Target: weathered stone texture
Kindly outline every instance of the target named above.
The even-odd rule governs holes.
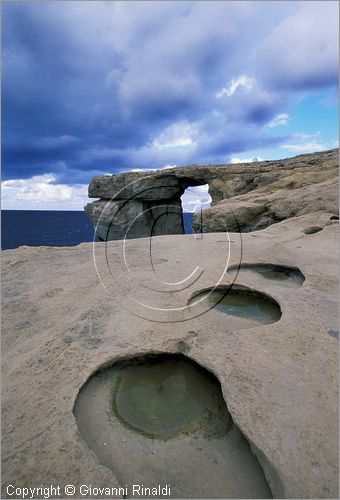
[[[283,160],[258,162],[250,164],[210,165],[179,167],[164,171],[136,172],[95,177],[89,185],[89,197],[101,198],[100,202],[89,203],[84,209],[92,221],[97,226],[102,208],[112,199],[112,211],[107,209],[97,228],[97,233],[101,240],[122,238],[134,218],[139,215],[133,230],[128,231],[131,237],[143,237],[162,234],[176,234],[184,232],[180,209],[180,197],[188,186],[209,184],[209,192],[212,198],[212,207],[203,211],[203,228],[201,228],[201,216],[195,215],[193,223],[193,230],[209,232],[232,230],[251,231],[264,228],[276,222],[298,215],[321,210],[338,214],[338,149],[324,152],[297,156]],[[115,206],[122,206],[121,199],[126,203],[116,216]],[[155,212],[157,217],[162,214],[154,228]],[[168,211],[172,214],[167,213],[166,205],[173,206]],[[156,205],[164,207],[156,210]]]

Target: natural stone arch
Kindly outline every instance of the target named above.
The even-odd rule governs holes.
[[[133,175],[125,174],[114,176],[95,177],[89,187],[89,197],[100,197],[101,199],[87,205],[85,211],[95,226],[98,238],[103,241],[127,238],[145,237],[169,234],[184,234],[184,227],[181,197],[187,188],[193,186],[206,185],[207,183],[204,178],[184,176],[179,173],[158,174],[145,176],[135,179]]]
[[[123,239],[128,225],[137,215],[140,224],[129,231],[130,237],[143,237],[150,236],[154,220],[161,215],[157,230],[152,234],[183,234],[183,224],[179,199],[186,187],[205,184],[209,184],[209,193],[212,198],[212,207],[205,210],[203,224],[199,217],[194,217],[193,224],[194,231],[212,232],[239,231],[246,232],[259,230],[289,218],[313,212],[326,212],[328,218],[338,216],[338,149],[324,152],[299,156],[282,160],[256,162],[248,164],[194,165],[147,172],[133,172],[95,177],[91,182],[89,188],[89,197],[101,199],[85,206],[85,211],[96,227],[98,221],[97,234],[100,239]],[[135,186],[142,185],[147,188],[135,194]],[[147,214],[142,225],[141,215]],[[164,182],[168,183],[165,189],[161,187]],[[157,209],[158,205],[163,205],[163,209]],[[164,207],[172,205],[170,211]]]

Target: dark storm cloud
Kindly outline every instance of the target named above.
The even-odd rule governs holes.
[[[316,90],[332,86],[338,87],[338,3],[324,1],[322,2],[301,2],[298,10],[279,23],[257,48],[257,70],[261,72],[266,83],[270,86],[288,91],[297,90]]]
[[[55,172],[57,182],[81,183],[102,172],[125,170],[129,168],[154,168],[168,163],[177,164],[227,161],[230,155],[257,147],[272,147],[287,139],[271,136],[263,126],[277,114],[286,111],[295,98],[295,92],[335,85],[337,78],[337,28],[334,24],[337,8],[336,3],[314,2],[258,2],[47,2],[3,3],[3,76],[2,85],[3,107],[3,145],[2,162],[4,179],[26,178],[47,172]]]

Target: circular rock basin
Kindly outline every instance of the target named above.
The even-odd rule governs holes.
[[[169,487],[165,495],[169,498],[272,498],[271,492],[261,467],[244,436],[233,422],[224,400],[219,382],[214,375],[183,355],[158,354],[134,358],[119,362],[96,373],[85,383],[78,395],[74,408],[74,413],[80,434],[88,446],[95,454],[101,464],[111,469],[124,489],[120,494],[128,498],[137,497],[150,498],[150,492],[134,492],[135,485]]]
[[[303,230],[303,233],[307,235],[311,235],[319,232],[323,230],[323,227],[317,226],[309,226]]]
[[[268,324],[276,322],[280,319],[282,314],[279,304],[272,298],[256,290],[240,285],[235,285],[231,286],[224,286],[203,290],[192,297],[189,301],[189,306],[202,299],[207,300],[211,307],[228,315],[251,321],[245,324],[239,323],[239,327],[247,326],[251,326],[258,323],[263,324]]]
[[[126,425],[137,431],[153,437],[167,439],[182,433],[192,432],[207,427],[219,427],[220,431],[226,431],[230,422],[230,416],[225,411],[223,426],[218,425],[222,411],[225,405],[220,388],[215,378],[196,364],[182,359],[171,358],[164,360],[148,360],[139,365],[121,368],[120,373],[116,375],[112,398],[112,408],[116,416]]]
[[[248,271],[259,274],[264,278],[271,281],[280,282],[280,284],[286,285],[294,287],[301,287],[305,279],[304,275],[301,272],[298,268],[291,267],[287,266],[283,266],[272,264],[266,264],[257,263],[253,264],[242,264],[239,271]],[[238,268],[237,266],[233,266],[228,269],[228,272],[236,271]]]

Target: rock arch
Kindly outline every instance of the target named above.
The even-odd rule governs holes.
[[[118,239],[154,236],[168,234],[184,234],[184,227],[181,200],[181,196],[188,187],[208,184],[204,177],[190,177],[176,172],[140,176],[136,178],[130,174],[123,174],[115,176],[107,176],[95,177],[89,185],[89,196],[101,199],[88,204],[84,209],[96,228],[96,233],[99,239],[104,241]]]
[[[180,198],[186,187],[209,184],[209,193],[212,199],[212,207],[205,210],[203,223],[194,217],[193,226],[196,231],[213,232],[236,231],[254,231],[289,218],[318,211],[337,217],[338,211],[338,149],[324,152],[302,155],[282,160],[256,162],[249,164],[195,165],[145,172],[132,172],[94,177],[89,186],[89,197],[100,199],[86,205],[85,211],[95,226],[97,235],[101,240],[143,237],[165,234],[182,234],[184,230]]]

